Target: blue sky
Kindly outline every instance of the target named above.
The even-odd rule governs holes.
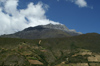
[[[27,17],[27,14],[25,14],[25,13],[27,13],[27,11],[30,11],[27,9],[28,7],[27,7],[30,3],[34,3],[34,6],[37,5],[39,2],[42,3],[42,5],[40,4],[39,5],[41,5],[41,7],[40,10],[42,10],[42,11],[36,11],[39,12],[40,14],[41,14],[41,16],[38,16],[39,18],[38,19],[40,19],[41,17],[44,17],[40,20],[41,24],[44,24],[44,23],[42,23],[43,21],[41,22],[41,20],[43,20],[44,19],[45,21],[44,22],[46,23],[46,20],[48,24],[49,22],[58,22],[67,26],[69,29],[75,29],[77,32],[82,32],[82,33],[91,33],[91,32],[95,32],[100,34],[99,28],[100,28],[99,24],[100,25],[100,4],[99,3],[100,3],[100,1],[99,0],[20,0],[18,1],[16,0],[18,2],[16,6],[17,6],[17,9],[20,10],[21,13],[20,13],[22,15],[22,14],[25,14],[25,16],[23,16],[29,18],[29,21],[33,21],[33,20],[30,20],[30,18],[29,18],[29,14],[28,14],[28,17]],[[13,30],[17,29],[16,30],[20,30],[17,28],[18,26],[21,26],[19,25],[17,26],[17,27],[15,27],[11,30],[12,32],[9,33],[13,33]],[[38,24],[34,22],[34,23],[31,23],[31,25],[29,25],[29,26],[32,26],[32,24],[34,24],[35,23],[37,26]],[[7,12],[6,16],[8,14],[9,16],[10,12]],[[23,28],[21,27],[20,28],[24,29],[26,27],[26,23],[25,26]],[[1,34],[4,34],[5,32],[2,32]],[[14,7],[11,7],[14,10]],[[23,10],[27,9],[26,11]],[[1,7],[4,7],[4,6],[1,6]],[[22,13],[22,12],[25,12],[25,13]],[[13,13],[10,14],[13,15]],[[42,12],[42,13],[40,13],[40,12]],[[38,15],[37,13],[36,15]],[[35,18],[37,18],[37,16]],[[24,19],[22,21],[24,21]],[[10,21],[12,21],[11,19]],[[17,21],[16,23],[18,23]],[[22,24],[19,22],[20,24]],[[2,25],[4,25],[3,23]],[[16,8],[15,11],[16,11]],[[19,9],[22,9],[22,10]],[[39,23],[39,20],[38,23]],[[78,1],[76,2],[76,1]],[[43,8],[41,9],[41,8]],[[45,18],[45,17],[47,17]],[[35,20],[37,20],[35,19]],[[48,20],[48,19],[50,19]],[[2,1],[2,0],[1,0]],[[3,9],[2,9],[3,10]],[[6,10],[5,11],[6,11]],[[22,12],[21,11],[22,11]],[[4,13],[5,14],[5,13]],[[15,13],[14,13],[15,14]],[[11,17],[10,17],[11,18]],[[6,23],[5,24],[6,24]],[[23,23],[22,23],[23,24]],[[35,26],[35,25],[34,25]],[[28,27],[28,26],[27,26]],[[11,27],[12,28],[12,27]],[[6,29],[5,29],[6,30]],[[8,29],[7,29],[8,30]]]
[[[48,18],[54,21],[57,21],[65,25],[70,29],[74,29],[79,32],[85,33],[89,33],[93,32],[100,33],[100,29],[99,31],[100,25],[100,1],[98,0],[93,0],[89,1],[91,0],[86,0],[86,1],[89,7],[79,7],[73,3],[65,0],[59,0],[59,2],[55,0],[33,0],[27,1],[29,0],[25,0],[27,5],[28,2],[31,2],[29,1],[36,3],[39,1],[40,1],[48,5],[49,5],[49,6],[48,10],[46,14],[47,18]],[[93,7],[93,9],[89,8],[90,7]]]

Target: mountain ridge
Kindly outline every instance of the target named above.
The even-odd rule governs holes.
[[[57,38],[68,37],[73,36],[80,35],[82,34],[75,31],[76,30],[72,31],[74,30],[69,30],[66,26],[61,24],[57,24],[55,25],[50,23],[50,24],[45,25],[41,25],[33,27],[29,27],[21,31],[17,32],[13,34],[5,35],[0,36],[2,37],[6,37],[15,38],[19,38],[32,39],[38,39],[43,38],[41,39],[52,38]]]

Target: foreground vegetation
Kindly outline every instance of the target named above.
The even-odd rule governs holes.
[[[100,50],[99,52],[100,48],[99,46],[100,42],[100,35],[98,34],[87,34],[83,35],[77,36],[65,38],[59,38],[43,39],[38,39],[34,40],[24,39],[6,38],[0,38],[0,65],[5,65],[9,66],[7,65],[24,66],[22,65],[27,66],[100,66]]]

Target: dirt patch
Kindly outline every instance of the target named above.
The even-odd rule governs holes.
[[[88,57],[88,61],[91,62],[98,62],[98,59],[96,57],[92,56],[90,57]]]
[[[90,66],[100,66],[100,63],[90,63],[89,62]]]
[[[30,64],[39,65],[43,65],[43,63],[37,60],[28,60]]]

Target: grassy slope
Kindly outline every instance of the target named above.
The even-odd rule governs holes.
[[[58,38],[54,39],[46,39],[42,41],[42,45],[46,47],[47,45],[47,47],[50,46],[53,48],[63,49],[67,49],[72,48],[69,46],[73,45],[79,48],[89,49],[90,50],[95,52],[99,52],[100,48],[99,46],[100,44],[100,35],[98,34],[86,34],[78,36],[77,36],[65,38],[60,38],[56,39]]]
[[[33,54],[31,56],[37,57],[39,61],[43,62],[45,64],[50,64],[48,65],[52,66],[56,64],[61,63],[61,61],[63,61],[65,57],[70,56],[70,54],[68,54],[68,51],[67,52],[66,54],[66,49],[67,51],[68,49],[73,54],[77,48],[87,49],[93,52],[100,52],[99,49],[100,51],[100,46],[99,48],[100,42],[100,35],[98,34],[87,34],[83,35],[77,36],[65,38],[58,38],[42,39],[36,39],[34,40],[24,39],[8,38],[0,38],[0,44],[1,52],[6,50],[2,48],[4,48],[8,49],[7,52],[9,53],[5,53],[4,55],[6,54],[10,54],[9,52],[13,52],[12,51],[12,49],[15,49],[16,50],[15,48],[19,46],[19,44],[25,43],[25,44],[29,45],[28,48],[23,50],[23,51],[18,49],[17,48],[17,52],[13,53],[12,54],[14,55],[16,53],[24,53],[24,51],[28,51],[30,52],[32,50],[33,52],[34,49],[35,53],[34,55],[34,51]],[[31,48],[38,45],[39,41],[39,40],[43,41],[41,43],[41,47],[38,49]],[[44,52],[43,51],[43,54],[41,50],[45,50],[47,52]],[[24,57],[26,58],[24,58],[23,59],[27,58],[24,56],[25,55],[21,55]],[[26,62],[25,60],[24,62]]]
[[[38,39],[32,40],[28,39],[24,39],[10,38],[0,38],[0,46],[3,47],[7,47],[7,48],[16,46],[21,43],[26,42],[26,43],[31,45],[38,44],[39,40],[42,40],[41,45],[44,47],[50,48],[55,49],[53,48],[58,49],[56,48],[61,49],[69,49],[72,44],[74,44],[76,47],[88,49],[92,51],[97,51],[97,53],[100,49],[99,47],[100,43],[100,35],[98,34],[85,34],[83,35],[71,37],[61,38],[57,38],[43,39]]]

